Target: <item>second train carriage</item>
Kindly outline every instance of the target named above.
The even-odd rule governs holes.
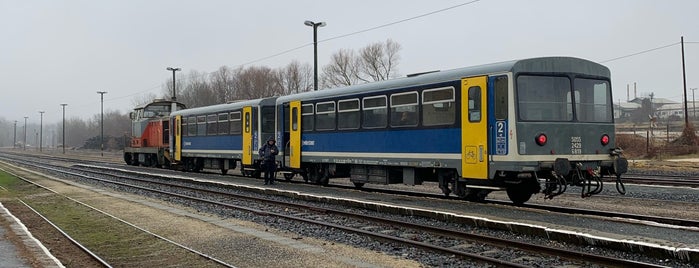
[[[235,169],[239,164],[244,175],[259,177],[259,160],[256,156],[257,149],[269,137],[275,135],[275,122],[276,118],[274,98],[250,100],[189,109],[172,113],[171,118],[173,124],[179,126],[179,131],[174,132],[174,145],[170,149],[172,159],[179,164],[180,168],[189,171],[199,171],[205,168],[219,170],[225,175],[229,169]]]

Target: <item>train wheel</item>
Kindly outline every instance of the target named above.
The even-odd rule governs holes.
[[[354,186],[357,188],[361,188],[363,187],[365,183],[359,182],[353,182]]]
[[[294,173],[283,173],[283,175],[286,181],[291,181],[296,174]]]
[[[222,168],[220,170],[222,175],[226,175],[228,171],[228,169]]]
[[[308,183],[309,179],[308,173],[306,172],[302,172],[304,173],[300,173],[304,181],[304,182]]]
[[[519,205],[523,204],[529,200],[533,194],[532,192],[517,188],[513,187],[508,187],[506,190],[509,199],[515,204]]]

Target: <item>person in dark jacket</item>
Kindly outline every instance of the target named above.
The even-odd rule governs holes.
[[[265,174],[264,175],[265,181],[265,185],[271,184],[275,184],[274,181],[274,174],[276,170],[276,156],[279,152],[277,146],[275,145],[276,141],[275,141],[274,137],[270,137],[267,141],[259,150],[259,154],[262,161],[261,166]]]

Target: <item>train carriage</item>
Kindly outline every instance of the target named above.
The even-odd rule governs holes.
[[[235,169],[240,162],[243,175],[259,177],[259,164],[256,155],[257,148],[270,136],[274,135],[275,120],[274,103],[274,98],[243,101],[189,109],[176,112],[171,115],[174,124],[180,126],[181,130],[175,134],[175,146],[170,150],[173,158],[186,171],[199,171],[205,168],[219,170],[225,175],[229,169]]]
[[[547,57],[512,61],[481,66],[420,74],[393,80],[279,97],[276,101],[281,120],[278,121],[278,136],[283,139],[283,169],[303,175],[306,179],[323,184],[333,177],[349,177],[358,187],[368,183],[392,183],[419,184],[423,181],[437,181],[444,194],[453,193],[472,200],[482,200],[491,190],[506,190],[511,201],[522,203],[541,190],[539,179],[544,182],[544,192],[548,198],[562,193],[569,184],[587,187],[583,194],[590,195],[601,190],[601,176],[609,173],[618,177],[626,171],[626,162],[615,148],[610,73],[606,67],[586,60],[566,57]]]

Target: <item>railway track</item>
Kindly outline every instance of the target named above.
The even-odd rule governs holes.
[[[93,211],[125,224],[164,242],[189,252],[209,261],[216,263],[221,266],[234,268],[235,266],[196,250],[149,231],[125,220],[112,215],[91,206],[80,201],[67,196],[62,195],[52,189],[42,185],[32,180],[19,175],[7,170],[0,168],[0,170],[13,176],[25,182],[36,186],[54,194],[63,196],[73,202],[90,209]],[[20,202],[49,224],[84,252],[90,256],[102,266],[105,267],[112,267],[112,265],[73,238],[66,232],[52,222],[46,217],[26,203],[20,199]],[[41,166],[35,165],[37,167]]]
[[[330,214],[343,217],[351,217],[355,219],[354,221],[357,222],[356,217],[363,217],[359,215],[352,216],[348,215],[342,215],[343,212],[337,211],[331,211],[326,208],[314,207],[308,207],[306,208],[293,208],[302,210],[304,211],[296,211],[290,216],[285,216],[285,219],[309,223],[310,224],[317,224],[318,219],[314,219],[318,216],[313,213],[309,213],[306,211],[319,211],[325,214]],[[346,232],[352,232],[366,236],[371,236],[376,239],[385,240],[390,240],[391,238],[385,237],[385,233],[399,233],[399,231],[394,231],[405,227],[406,223],[402,221],[395,226],[401,226],[399,227],[389,227],[389,229],[385,229],[384,227],[379,228],[381,231],[373,235],[365,232],[368,232],[360,228],[356,228],[349,226],[346,230],[341,226],[332,223],[323,226],[328,228],[332,228],[345,230]],[[632,265],[636,267],[656,267],[651,264],[633,263],[620,264],[607,261],[614,261],[612,260],[604,260],[599,262],[605,265],[620,265],[625,266]],[[464,243],[470,243],[474,239],[478,241],[485,241],[486,239],[481,237],[473,238],[464,238],[463,234],[445,234],[453,240],[458,239],[464,239],[470,241]],[[666,219],[666,224],[689,226],[697,226],[697,222],[681,223],[682,219]],[[272,212],[261,209],[263,210],[249,211],[248,212],[266,216],[279,217],[283,217],[275,212]],[[556,256],[566,256],[570,255],[575,256],[584,256],[583,259],[592,259],[596,258],[582,255],[578,252],[566,253],[558,252],[550,254]],[[280,203],[275,203],[272,201],[264,201],[264,199],[251,199],[256,203],[268,203],[272,202],[272,206],[278,207],[283,206],[288,207],[288,202]],[[179,198],[189,198],[190,195],[206,196],[211,195],[220,195],[220,193],[204,191],[204,194],[194,194],[194,193],[177,196]],[[538,248],[524,245],[516,247],[524,252],[529,248],[540,253],[548,251],[542,248]],[[474,257],[453,252],[453,249],[445,246],[446,250],[442,250],[443,254],[451,254],[464,257],[465,258],[474,258]],[[412,244],[411,247],[417,247],[435,251],[441,251],[437,248],[433,248],[431,245]],[[590,214],[588,211],[572,211],[568,208],[559,208],[563,213]],[[605,213],[605,215],[601,215],[599,216],[628,218],[630,214],[615,214]],[[515,263],[509,264],[504,263],[500,260],[495,260],[498,266],[499,265],[518,267],[519,264]],[[646,220],[660,222],[659,218],[648,218],[648,216],[640,215],[645,218],[636,218],[640,220]],[[408,193],[397,191],[385,191],[386,193],[406,195],[411,195],[414,193]],[[393,240],[393,243],[408,243],[412,241],[400,241],[400,239],[407,240],[398,236],[399,240]],[[378,226],[380,223],[364,223],[359,226]],[[440,230],[428,230],[431,232],[439,233],[439,235],[445,235],[444,230],[438,229]],[[108,174],[108,172],[98,171],[98,176],[114,176]],[[543,208],[538,208],[532,205],[527,207],[533,208],[551,210],[550,206],[543,206]],[[298,215],[311,217],[310,221],[307,219],[295,219]],[[445,198],[442,195],[423,195],[427,197]],[[245,210],[245,207],[228,207],[232,209]],[[417,226],[415,230],[424,230],[425,226]],[[223,206],[227,206],[228,205],[213,202],[212,204]],[[504,247],[512,247],[512,244],[505,244]],[[141,190],[156,192],[147,188]],[[375,218],[374,222],[380,222],[381,220]],[[135,178],[128,178],[124,179],[132,181]],[[504,201],[503,205],[512,205]],[[182,187],[180,186],[164,186],[165,187]],[[509,241],[501,242],[499,243],[512,243]],[[207,202],[209,201],[196,200],[199,202]],[[498,242],[492,242],[498,247]],[[419,241],[429,240],[420,238]],[[203,191],[200,189],[190,191]],[[648,266],[638,266],[640,265],[650,265]],[[160,194],[170,194],[166,193],[157,193]],[[246,198],[244,197],[234,197],[237,198]],[[339,187],[345,187],[347,186],[336,186]],[[412,240],[415,238],[407,239],[408,240]],[[126,186],[130,188],[134,186]],[[347,187],[350,188],[354,189],[354,187]]]
[[[508,201],[488,199],[483,202],[487,203],[515,207],[520,207],[560,213],[595,216],[605,217],[609,218],[626,219],[645,222],[650,222],[687,227],[699,227],[699,221],[695,220],[637,214],[576,208],[555,206],[550,205],[530,204],[516,205]],[[448,200],[460,200],[460,197],[449,196],[445,196],[441,194],[397,190],[365,187],[359,188],[353,186],[337,184],[330,184],[326,186],[343,189],[359,190],[367,192],[397,195],[425,198],[432,198]],[[680,176],[669,176],[668,179],[655,179],[658,181],[691,181],[696,178]],[[64,161],[75,161],[74,159],[61,157],[55,158],[53,155],[45,159],[58,159]],[[654,177],[650,176],[638,177],[641,181],[653,181]],[[294,183],[305,183],[301,181],[287,180],[287,182]],[[101,162],[95,161],[91,161],[87,163],[96,163],[101,164]],[[237,177],[235,174],[230,176]],[[699,185],[699,178],[697,182]]]
[[[572,263],[584,261],[588,263],[617,266],[656,267],[656,265],[607,257],[588,253],[565,250],[555,247],[550,247],[501,239],[497,238],[471,234],[467,232],[411,224],[400,220],[392,220],[379,217],[369,217],[363,212],[349,212],[310,205],[292,204],[287,201],[277,201],[266,198],[254,197],[215,190],[200,189],[201,185],[183,186],[180,181],[176,183],[135,178],[132,176],[116,175],[111,172],[83,169],[78,171],[70,172],[72,176],[78,176],[87,179],[129,187],[162,195],[215,205],[265,216],[273,217],[336,229],[410,247],[422,248],[428,250],[501,266],[514,267],[527,267],[526,265],[490,257],[479,254],[458,249],[460,244],[482,243],[500,250],[516,248],[521,251],[538,256],[542,254],[576,260]],[[134,183],[150,185],[156,185],[160,188],[177,188],[177,191],[156,189],[147,186],[131,184]],[[236,204],[240,201],[226,202],[216,201],[222,199],[227,200],[245,200],[244,205]],[[267,207],[278,208],[284,206],[283,213],[278,210],[263,209]],[[122,182],[94,177],[113,177]],[[86,175],[80,173],[90,173],[94,175]],[[520,255],[518,259],[527,259]],[[406,232],[406,227],[412,231]],[[65,171],[53,170],[60,173]],[[431,243],[425,241],[438,241]]]

